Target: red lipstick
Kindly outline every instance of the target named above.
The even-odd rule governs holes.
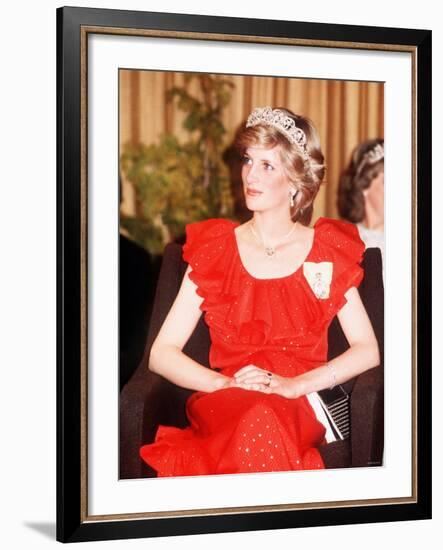
[[[262,194],[263,193],[259,191],[251,188],[247,188],[246,190],[246,194],[250,196],[257,196]]]

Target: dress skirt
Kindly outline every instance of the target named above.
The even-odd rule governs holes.
[[[184,429],[167,426],[159,426],[155,443],[143,446],[140,451],[141,457],[157,471],[158,476],[179,476],[320,469],[325,467],[316,447],[324,442],[325,428],[315,417],[306,398],[288,399],[275,394],[270,394],[238,388],[227,388],[210,393],[195,392],[187,401],[186,410],[190,426]]]

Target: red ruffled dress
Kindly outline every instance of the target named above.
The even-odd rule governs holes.
[[[321,217],[315,224],[313,244],[304,264],[288,276],[266,279],[255,278],[245,269],[240,257],[234,230],[238,223],[223,219],[212,219],[188,225],[183,257],[191,266],[190,276],[203,300],[201,307],[211,335],[210,365],[229,377],[245,365],[252,364],[282,376],[293,377],[325,364],[327,357],[327,342],[328,326],[336,314],[346,302],[345,293],[349,288],[360,284],[363,274],[360,264],[365,247],[354,224]],[[226,388],[211,393],[197,392],[188,397],[186,410],[190,425],[184,429],[167,426],[159,426],[154,443],[142,446],[140,456],[162,476],[178,476],[320,469],[325,467],[317,448],[324,442],[325,428],[317,418],[307,398],[289,399],[277,395],[236,388]],[[326,265],[330,285],[323,294],[316,291],[315,284],[305,271],[304,265],[316,268],[316,264]]]

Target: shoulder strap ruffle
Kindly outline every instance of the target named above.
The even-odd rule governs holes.
[[[233,231],[237,223],[232,220],[211,218],[203,221],[191,223],[186,226],[186,241],[183,247],[183,259],[190,265],[192,270],[189,274],[190,279],[197,285],[197,293],[205,299],[200,308],[207,309],[210,302],[215,300],[221,291],[221,281],[226,276],[232,255],[232,245],[234,237]]]
[[[315,225],[316,237],[321,247],[330,258],[334,265],[334,270],[331,288],[332,292],[341,307],[346,301],[344,294],[352,287],[358,287],[363,279],[364,273],[360,265],[364,255],[365,245],[359,235],[358,228],[353,224],[345,221],[326,218],[320,218]]]
[[[231,220],[211,218],[203,221],[191,223],[186,226],[186,241],[183,247],[183,259],[190,264],[193,269],[208,271],[213,265],[213,261],[217,259],[224,250],[223,242],[237,224]]]

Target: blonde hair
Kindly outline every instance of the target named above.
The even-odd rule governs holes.
[[[293,119],[297,127],[305,133],[306,139],[306,148],[309,158],[305,159],[299,147],[289,141],[287,137],[277,128],[265,123],[260,123],[250,127],[242,126],[237,133],[234,142],[234,147],[242,157],[249,146],[272,148],[279,145],[279,153],[288,178],[291,184],[297,192],[291,212],[291,216],[294,221],[299,221],[305,225],[310,223],[313,210],[313,203],[325,175],[324,157],[320,145],[318,133],[311,120],[306,117],[296,114],[286,108],[277,108],[282,112]]]

